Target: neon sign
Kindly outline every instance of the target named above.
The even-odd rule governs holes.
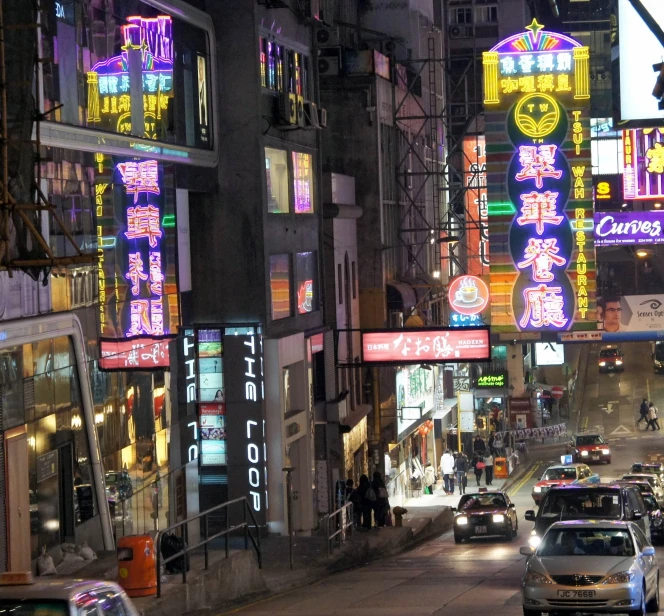
[[[467,230],[466,235],[469,255],[478,255],[478,259],[469,258],[467,268],[467,274],[480,276],[488,272],[489,262],[489,245],[488,212],[486,181],[486,151],[484,134],[464,138],[462,144],[464,159],[464,174],[466,178],[465,204],[467,224]]]
[[[115,132],[140,136],[155,140],[164,134],[169,111],[170,101],[173,95],[173,68],[174,52],[172,34],[172,18],[166,14],[152,18],[133,16],[127,18],[127,23],[120,28],[123,42],[122,53],[96,63],[87,74],[88,94],[87,118],[89,122]],[[134,67],[140,67],[140,73]]]
[[[508,239],[492,248],[491,270],[492,326],[496,331],[535,330],[554,331],[594,327],[594,315],[587,315],[594,306],[594,264],[592,221],[586,213],[592,211],[591,195],[585,191],[590,180],[588,100],[589,94],[588,49],[567,36],[546,31],[534,19],[524,32],[503,40],[483,56],[487,126],[505,126],[509,142],[499,133],[487,133],[488,173],[505,173],[506,164],[491,157],[491,152],[514,152],[507,167],[506,185],[496,182],[489,185],[489,212],[491,231]]]
[[[664,127],[658,128],[635,129],[623,131],[623,190],[625,199],[664,199]]]

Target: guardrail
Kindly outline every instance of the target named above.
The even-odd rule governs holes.
[[[229,547],[228,538],[230,533],[242,530],[244,534],[245,551],[249,549],[248,543],[250,539],[257,556],[259,568],[262,568],[262,561],[260,545],[260,533],[256,520],[246,497],[242,497],[218,505],[158,532],[155,539],[155,546],[157,554],[156,564],[157,572],[157,597],[161,597],[161,567],[179,558],[183,558],[182,581],[186,584],[188,560],[188,554],[202,546],[204,547],[204,568],[206,571],[209,567],[208,543],[220,537],[225,537],[225,557],[229,558]],[[163,536],[183,527],[184,550],[163,559],[161,549]],[[202,520],[204,538],[193,546],[188,546],[188,524],[197,520]],[[209,532],[209,515],[225,510],[226,528],[210,536]],[[230,517],[228,509],[237,503],[242,503],[242,510],[243,522],[234,526],[230,526]],[[256,532],[256,537],[251,533],[247,519],[248,512]]]
[[[332,550],[332,543],[335,537],[339,537],[338,542],[341,547],[345,542],[348,528],[352,534],[353,522],[353,503],[347,503],[329,515],[326,522],[327,552],[330,557]],[[334,528],[334,532],[330,531]]]

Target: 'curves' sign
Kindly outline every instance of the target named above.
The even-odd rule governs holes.
[[[594,213],[596,246],[620,245],[653,244],[664,243],[664,212],[650,211],[638,211],[634,212]]]

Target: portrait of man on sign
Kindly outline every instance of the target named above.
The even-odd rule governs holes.
[[[616,295],[608,295],[604,297],[598,298],[597,303],[598,322],[599,328],[607,332],[616,332],[620,331],[620,322],[622,310],[620,297]]]

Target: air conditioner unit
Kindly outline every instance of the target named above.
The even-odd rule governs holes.
[[[303,96],[299,95],[297,96],[296,109],[297,125],[301,127],[306,127],[305,115],[304,108],[305,101]]]
[[[451,25],[448,31],[450,38],[456,39],[457,38],[471,38],[473,35],[473,31],[472,26],[458,25]]]
[[[297,126],[298,122],[297,105],[297,97],[295,94],[287,93],[280,93],[278,97],[278,124],[281,126]]]
[[[318,64],[318,68],[319,76],[337,76],[341,74],[341,51],[340,47],[323,49],[319,51]]]
[[[340,37],[338,28],[321,28],[316,31],[316,37],[317,45],[322,48],[329,47],[338,47],[340,44]]]
[[[307,128],[311,128],[320,129],[318,109],[316,104],[310,101],[304,100],[304,112],[305,124]]]
[[[320,128],[326,128],[328,121],[328,117],[327,119],[328,114],[327,110],[324,108],[319,108],[318,111],[318,120]]]

